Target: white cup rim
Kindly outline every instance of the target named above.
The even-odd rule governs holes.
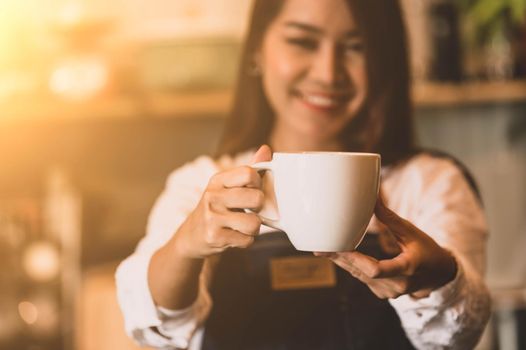
[[[355,156],[369,157],[373,156],[374,157],[380,157],[380,154],[376,153],[360,152],[336,152],[314,151],[307,151],[305,152],[274,152],[274,155],[292,156],[305,155],[312,155],[335,156],[350,156],[357,157]]]

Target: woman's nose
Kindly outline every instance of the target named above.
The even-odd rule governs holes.
[[[326,45],[319,48],[318,52],[315,56],[311,66],[310,74],[312,79],[316,82],[331,87],[339,87],[347,82],[348,79],[343,61],[342,54],[338,48],[331,45]]]

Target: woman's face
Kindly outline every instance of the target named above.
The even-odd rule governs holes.
[[[288,137],[305,138],[321,144],[336,141],[340,132],[357,114],[366,99],[367,79],[362,38],[356,23],[345,0],[287,0],[278,15],[270,25],[263,39],[261,48],[256,57],[256,62],[260,65],[265,93],[276,115],[275,132]]]

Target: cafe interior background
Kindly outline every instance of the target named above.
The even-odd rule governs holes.
[[[147,216],[170,171],[198,155],[213,152],[229,108],[241,44],[251,0],[0,0],[0,350],[135,349],[133,343],[125,337],[115,298],[113,273],[118,262],[129,254],[144,233]],[[492,320],[478,348],[483,349],[526,349],[526,90],[526,0],[402,0],[410,36],[418,139],[421,145],[440,149],[455,155],[469,167],[478,181],[491,229],[489,241],[487,279],[494,299]]]

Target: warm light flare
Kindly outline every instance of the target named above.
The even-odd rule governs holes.
[[[37,281],[48,281],[54,278],[58,275],[60,267],[59,266],[59,258],[57,250],[53,245],[47,242],[36,242],[29,247],[24,254],[23,259],[23,266],[28,276]]]
[[[24,46],[31,45],[28,41],[31,41],[31,28],[34,24],[31,14],[29,13],[27,3],[23,1],[9,0],[0,0],[0,72],[6,68],[10,68],[17,63],[24,59]]]
[[[29,325],[31,325],[35,323],[38,319],[38,310],[36,306],[32,303],[27,301],[23,301],[19,303],[18,308],[19,314],[23,321]]]
[[[50,90],[57,94],[72,100],[82,100],[90,98],[94,96],[102,90],[107,85],[109,78],[109,74],[108,69],[102,59],[95,57],[85,57],[66,61],[53,72],[50,81]]]
[[[33,333],[43,336],[49,336],[57,331],[60,324],[60,317],[59,319],[60,312],[56,302],[51,295],[42,294],[38,294],[30,297],[26,300],[21,301],[18,305],[18,313],[23,322],[27,324]]]
[[[82,21],[85,15],[86,11],[85,5],[80,2],[69,2],[63,6],[60,10],[58,14],[57,19],[61,24],[66,26],[68,25],[73,26],[77,24]]]

